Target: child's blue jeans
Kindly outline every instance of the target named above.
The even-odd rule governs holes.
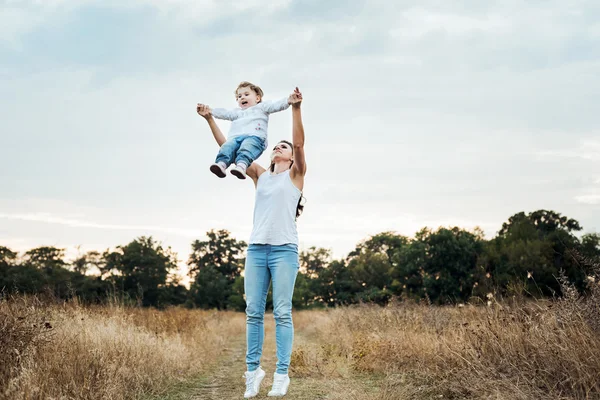
[[[237,136],[229,139],[222,145],[216,158],[216,163],[223,162],[228,166],[233,163],[237,164],[241,162],[245,164],[247,168],[259,157],[265,149],[265,139],[255,136],[243,135],[241,136]]]
[[[277,358],[276,373],[287,375],[291,357],[294,334],[292,315],[292,298],[299,265],[298,248],[296,244],[273,245],[264,244],[250,244],[247,251],[244,276],[244,287],[246,299],[247,341],[247,347],[246,362],[248,371],[255,371],[259,366],[262,353],[264,334],[264,316],[268,290],[271,283],[273,296],[273,313],[276,325],[276,352]]]

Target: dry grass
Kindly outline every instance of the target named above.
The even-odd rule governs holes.
[[[296,348],[293,355],[292,370],[298,376],[319,374],[325,377],[354,377],[367,374],[383,375],[383,386],[376,399],[600,399],[600,337],[595,329],[600,321],[598,304],[600,289],[595,294],[584,299],[573,293],[558,302],[540,301],[513,305],[494,303],[490,306],[438,307],[398,304],[386,307],[364,306],[321,312],[297,313],[295,319],[296,325],[313,332],[314,341],[310,344]]]
[[[465,305],[441,307],[403,303],[392,304],[384,308],[366,305],[320,312],[296,313],[295,325],[311,335],[311,340],[293,352],[292,371],[299,376],[321,376],[329,379],[342,377],[355,379],[360,376],[383,377],[378,395],[359,395],[355,399],[509,399],[513,400],[554,399],[600,399],[600,263],[574,255],[591,273],[587,292],[584,298],[561,276],[562,298],[555,300],[525,300],[497,302],[492,296],[487,305]]]
[[[5,302],[0,302],[0,394],[6,387],[8,382],[19,374],[24,362],[35,349],[50,339],[52,326],[46,319],[44,313],[40,311],[39,302],[35,301],[24,301]]]
[[[12,334],[8,339],[4,334],[7,328],[0,332],[3,338],[2,363],[5,371],[0,377],[0,389],[5,392],[0,396],[7,399],[39,399],[54,398],[83,399],[133,399],[149,395],[159,395],[175,382],[187,380],[207,370],[218,357],[228,336],[239,336],[244,331],[244,319],[242,314],[179,309],[156,310],[118,307],[83,307],[76,304],[62,305],[43,305],[33,298],[18,298],[0,302],[0,324],[10,327]],[[17,326],[13,321],[22,321]]]

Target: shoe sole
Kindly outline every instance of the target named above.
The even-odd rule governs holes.
[[[221,178],[225,178],[226,176],[226,175],[221,168],[217,165],[214,164],[210,166],[210,171],[218,177]]]
[[[273,394],[269,393],[268,392],[267,397],[282,397],[286,396],[289,389],[289,382],[288,384],[288,388],[287,386],[286,391],[285,393],[280,395],[281,394]]]
[[[231,172],[231,174],[235,176],[239,179],[246,179],[246,175],[244,174],[240,171],[236,169],[232,169]]]
[[[267,397],[283,397],[287,395],[287,392],[286,394],[278,395],[280,394],[275,395],[269,394],[267,394]]]

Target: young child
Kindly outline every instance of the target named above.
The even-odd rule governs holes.
[[[226,169],[234,162],[235,166],[230,173],[240,179],[246,179],[246,170],[263,152],[267,146],[267,134],[269,115],[287,109],[291,103],[291,96],[277,101],[262,101],[263,93],[261,88],[249,82],[244,81],[239,84],[235,92],[236,98],[239,108],[231,110],[217,108],[210,110],[214,118],[232,121],[227,140],[220,148],[215,163],[210,166],[210,171],[220,178],[226,177]]]

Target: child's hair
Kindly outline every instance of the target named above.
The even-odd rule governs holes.
[[[237,98],[238,91],[240,88],[244,88],[248,87],[252,90],[259,96],[260,96],[260,99],[259,103],[261,102],[264,95],[262,89],[258,86],[246,81],[244,81],[239,84],[234,93]]]
[[[304,208],[304,204],[306,200],[306,199],[301,192],[301,196],[298,202],[296,212],[296,220],[302,213]],[[293,150],[294,148],[292,143],[286,140],[282,140],[278,143],[285,143],[289,145],[292,151],[292,156],[293,154]],[[269,171],[274,172],[275,164],[274,165],[273,161],[269,167]],[[293,164],[294,161],[292,160],[290,165],[290,169]]]

